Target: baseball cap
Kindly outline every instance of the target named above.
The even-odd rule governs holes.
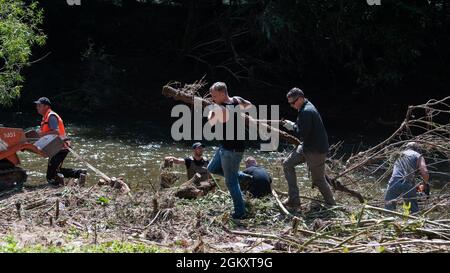
[[[198,142],[197,142],[192,145],[192,149],[196,149],[196,148],[200,147],[204,148],[205,147],[202,143]]]
[[[46,105],[51,106],[51,101],[46,97],[42,97],[37,100],[33,102],[36,104],[42,104]]]

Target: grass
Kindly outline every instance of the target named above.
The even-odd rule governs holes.
[[[123,242],[115,240],[95,245],[71,246],[54,246],[32,245],[23,247],[19,247],[16,239],[13,236],[9,235],[0,239],[0,253],[166,253],[170,251],[154,245],[149,245],[141,243],[135,243]]]

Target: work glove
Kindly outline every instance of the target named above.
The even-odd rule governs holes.
[[[253,178],[253,176],[245,173],[243,173],[244,179],[247,180],[252,180]]]
[[[430,187],[428,183],[423,183],[423,182],[419,184],[416,189],[419,194],[422,193],[428,196],[430,195]]]
[[[287,120],[283,120],[282,122],[282,126],[286,128],[287,130],[292,131],[294,130],[294,127],[295,123],[291,121]]]

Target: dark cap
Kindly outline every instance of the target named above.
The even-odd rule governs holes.
[[[41,104],[51,106],[51,101],[46,97],[42,97],[37,100],[33,102],[36,104]]]
[[[200,147],[204,148],[205,147],[202,143],[198,142],[197,142],[192,145],[192,149],[198,149],[196,148]]]

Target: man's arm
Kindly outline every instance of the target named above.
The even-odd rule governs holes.
[[[165,160],[170,162],[174,162],[176,164],[184,164],[185,162],[186,161],[182,158],[178,158],[173,156],[169,156],[165,157]]]
[[[304,141],[304,138],[310,134],[311,129],[314,117],[312,112],[308,111],[304,111],[306,112],[303,112],[303,117],[301,120],[297,118],[297,124],[294,125],[293,129],[294,131],[301,141]]]
[[[238,96],[234,96],[234,100],[235,99],[238,101],[239,105],[241,108],[242,109],[247,109],[253,104],[250,101],[246,100],[243,98]]]
[[[428,183],[429,181],[429,173],[427,169],[427,166],[425,160],[423,156],[422,155],[419,159],[418,164],[418,168],[421,175],[425,183]]]
[[[53,115],[49,116],[48,125],[51,130],[45,133],[39,132],[39,136],[42,137],[46,135],[59,135],[58,129],[59,131],[58,123],[58,119]]]
[[[223,122],[226,118],[226,108],[220,105],[215,105],[211,107],[209,112],[208,115],[208,123],[212,126],[213,126],[219,122],[223,123]]]

